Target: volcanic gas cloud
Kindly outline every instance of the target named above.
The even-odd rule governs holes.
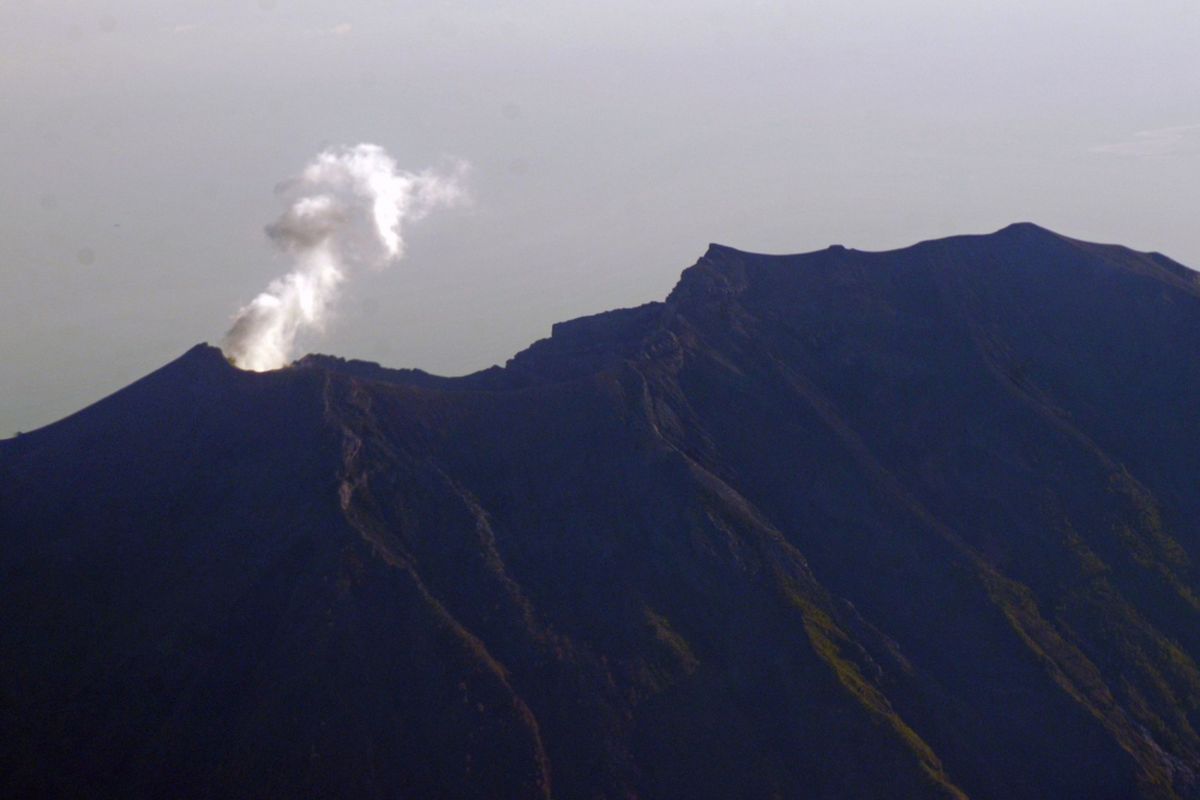
[[[385,150],[377,145],[359,144],[353,147],[324,150],[298,176],[282,184],[279,191],[289,204],[283,213],[265,229],[272,241],[292,259],[292,270],[268,284],[268,288],[239,310],[221,345],[225,353],[240,368],[259,371],[281,368],[292,361],[298,333],[307,328],[321,330],[340,286],[355,269],[365,266],[380,268],[403,257],[403,224],[421,218],[436,208],[453,206],[465,200],[463,180],[468,165],[458,161],[445,171],[427,169],[416,173],[400,170]]]

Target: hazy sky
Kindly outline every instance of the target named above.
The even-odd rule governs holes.
[[[236,310],[287,267],[262,231],[283,209],[274,189],[327,144],[378,143],[410,170],[456,156],[471,161],[472,206],[434,215],[407,230],[407,258],[347,284],[328,334],[304,348],[455,375],[497,363],[548,332],[552,321],[662,298],[711,240],[755,251],[798,252],[838,243],[874,250],[1028,219],[1077,237],[1122,242],[1200,267],[1200,4],[1194,0],[717,2],[698,0],[592,2],[434,2],[251,0],[0,0],[0,436],[41,425],[92,402],[204,341],[218,342]]]

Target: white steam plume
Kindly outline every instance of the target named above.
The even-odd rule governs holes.
[[[268,288],[238,312],[221,345],[226,354],[238,367],[258,371],[280,368],[292,360],[297,334],[306,327],[321,330],[340,285],[354,268],[363,265],[381,267],[403,256],[402,225],[438,208],[452,206],[466,199],[462,183],[467,164],[460,162],[444,175],[428,169],[415,174],[397,169],[395,161],[378,145],[360,144],[353,147],[324,150],[297,177],[282,184],[280,191],[290,200],[287,209],[265,229],[272,241],[293,259],[293,270],[269,283]]]

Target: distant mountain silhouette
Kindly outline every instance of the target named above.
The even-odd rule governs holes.
[[[985,236],[955,237],[879,254],[836,247],[800,256],[765,256],[713,245],[664,301],[567,322],[501,367],[457,379],[316,355],[273,373],[243,373],[206,345],[68,419],[0,444],[0,792],[4,797],[571,798],[1200,798],[1200,283],[1196,273],[1159,255],[1076,241],[1025,223]]]

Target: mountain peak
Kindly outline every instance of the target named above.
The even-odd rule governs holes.
[[[1010,241],[1014,239],[1074,241],[1068,237],[1032,222],[1019,220],[990,233],[958,235],[923,241],[906,246],[884,250],[862,250],[839,243],[833,243],[822,249],[801,253],[771,254],[739,249],[726,244],[710,243],[700,260],[719,261],[741,258],[768,259],[787,259],[792,260],[808,256],[859,253],[870,255],[885,255],[903,252],[917,246],[967,239],[978,239],[1002,241]]]
[[[1027,235],[1050,236],[1058,238],[1065,238],[1053,231],[1029,221],[1018,221],[1005,226],[997,231],[993,235],[997,236],[1010,235]]]
[[[314,354],[278,372],[242,372],[205,344],[70,419],[0,445],[0,761],[0,796],[395,796],[484,798],[781,796],[955,798],[1114,797],[1199,800],[1200,748],[1192,719],[1200,708],[1200,580],[1200,419],[1193,408],[1200,382],[1200,290],[1150,254],[1079,242],[1024,222],[987,235],[954,237],[881,254],[835,248],[794,256],[763,256],[716,244],[685,273],[669,300],[567,321],[502,367],[454,380]]]
[[[710,243],[702,258],[719,258],[746,254],[745,252],[724,244],[716,243]]]
[[[224,369],[232,366],[230,362],[221,349],[206,342],[202,342],[193,346],[167,366],[185,367],[192,369],[210,369],[217,368]]]

